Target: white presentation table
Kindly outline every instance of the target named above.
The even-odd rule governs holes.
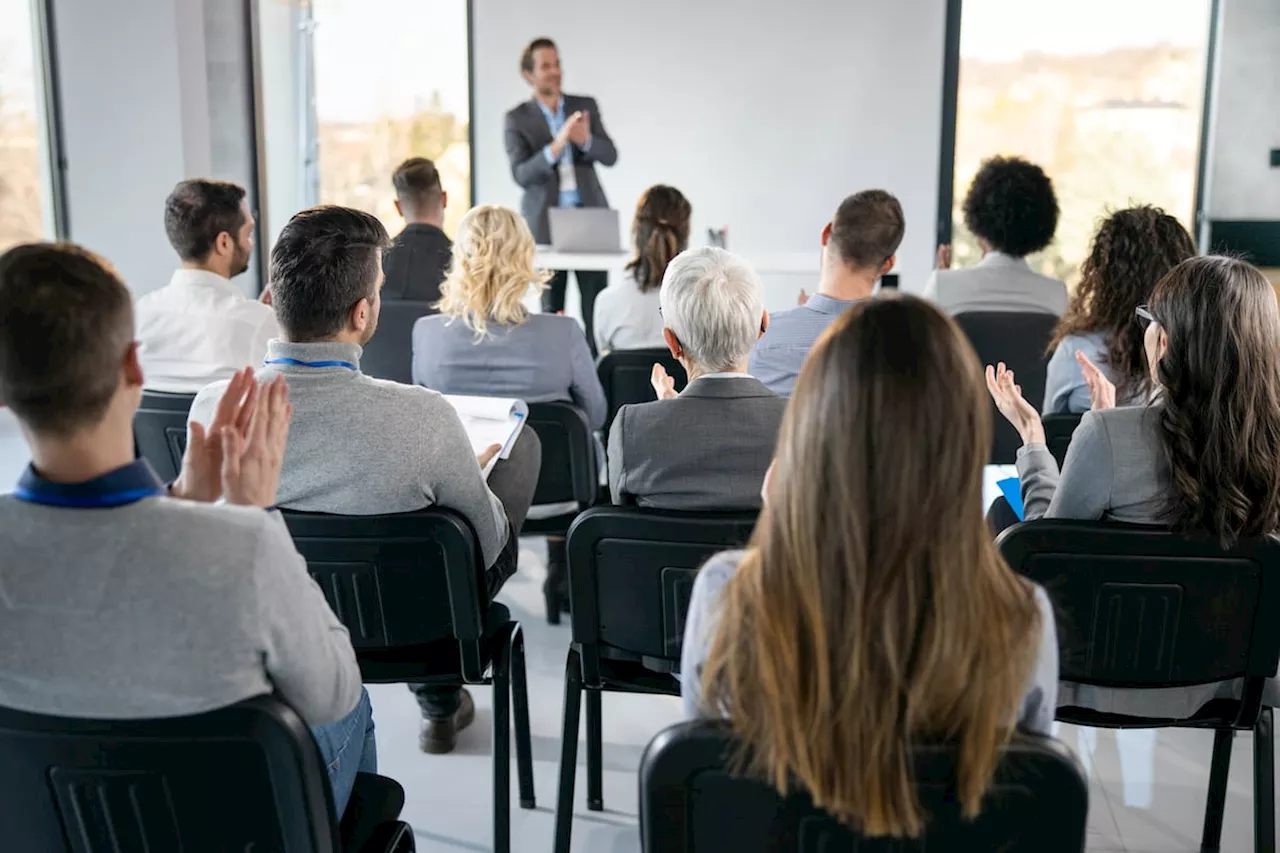
[[[538,246],[534,263],[540,268],[552,270],[601,270],[610,271],[621,270],[631,258],[630,252],[606,253],[571,253],[557,252],[549,246]],[[800,252],[739,252],[761,275],[776,274],[817,274],[820,270],[821,250],[816,247],[812,251]]]

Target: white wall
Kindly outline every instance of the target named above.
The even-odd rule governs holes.
[[[551,0],[483,0],[474,4],[475,105],[477,200],[518,206],[519,190],[511,179],[502,141],[503,113],[530,94],[517,69],[521,50],[534,36],[549,35],[560,45],[566,91],[596,96],[606,125],[620,150],[617,167],[599,170],[612,207],[622,210],[625,229],[641,190],[659,181],[679,187],[694,204],[694,245],[704,244],[707,227],[729,226],[729,248],[755,252],[816,250],[819,232],[844,196],[865,187],[883,187],[902,200],[908,228],[898,261],[904,289],[921,289],[932,261],[937,191],[945,4],[940,0],[789,0],[651,0],[647,2]],[[771,309],[793,303],[796,288],[814,284],[803,279],[766,281]]]
[[[1210,154],[1211,159],[1207,209],[1210,218],[1224,220],[1280,220],[1280,170],[1269,166],[1269,150],[1280,147],[1280,38],[1280,3],[1275,0],[1223,0],[1218,58],[1218,76]]]

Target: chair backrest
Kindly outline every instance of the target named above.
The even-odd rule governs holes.
[[[668,349],[614,350],[601,357],[597,363],[597,372],[608,403],[608,411],[604,431],[606,436],[619,408],[625,405],[653,401],[655,396],[650,384],[650,377],[654,363],[662,364],[669,375],[675,379],[675,389],[680,392],[687,384],[687,375],[682,365],[670,353]]]
[[[134,419],[135,444],[139,455],[146,459],[164,482],[172,482],[178,476],[186,446],[188,414],[196,395],[153,391],[144,391],[139,408]]]
[[[982,365],[994,365],[1002,361],[1014,372],[1026,400],[1038,410],[1042,407],[1048,360],[1046,351],[1059,318],[1046,313],[1016,312],[968,312],[955,315],[955,319],[972,344]],[[993,404],[993,447],[989,463],[994,464],[1014,464],[1021,441],[1016,431],[995,409]]]
[[[0,837],[6,850],[79,853],[117,853],[121,851],[256,850],[295,853],[337,853],[340,849],[334,828],[334,807],[326,772],[309,729],[291,709],[272,697],[257,697],[223,709],[188,717],[120,721],[61,718],[0,709],[0,791],[4,791],[4,807],[0,809]]]
[[[565,402],[530,403],[527,425],[536,432],[541,444],[541,467],[533,501],[535,505],[575,502],[584,507],[594,502],[599,488],[599,468],[593,432],[584,412],[575,405]]]
[[[453,637],[458,641],[464,676],[478,682],[483,674],[480,646],[489,605],[484,592],[484,569],[475,533],[465,518],[455,511],[434,507],[401,514],[364,516],[350,516],[284,511],[283,515],[298,550],[338,618],[348,629],[358,657],[424,645]]]
[[[652,671],[667,673],[678,670],[688,606],[696,571],[714,554],[746,544],[756,523],[756,513],[710,513],[672,512],[625,507],[603,506],[589,509],[578,517],[567,534],[567,552],[574,642],[581,645],[585,680],[590,685],[602,658],[638,661]]]
[[[1211,537],[1174,534],[1164,529],[1100,522],[1041,520],[1010,527],[996,542],[1011,568],[1043,586],[1055,606],[1061,651],[1060,678],[1070,681],[1116,688],[1150,688],[1212,683],[1244,677],[1246,710],[1255,720],[1264,679],[1275,675],[1280,654],[1280,574],[1270,578],[1268,571],[1280,572],[1280,537],[1246,537],[1227,550]]]
[[[384,299],[381,304],[378,326],[375,334],[364,347],[360,362],[361,371],[368,376],[412,385],[412,332],[415,322],[422,317],[436,312],[427,301]]]
[[[1063,463],[1074,432],[1083,417],[1082,413],[1062,413],[1047,415],[1041,419],[1045,433],[1048,448],[1060,467]]]
[[[1004,751],[982,809],[975,821],[963,820],[955,799],[955,761],[953,748],[920,746],[914,750],[914,771],[922,810],[927,814],[925,836],[915,840],[864,838],[814,805],[810,796],[800,789],[783,798],[766,783],[734,775],[728,770],[737,747],[725,723],[702,721],[677,724],[659,733],[644,752],[640,769],[640,822],[644,853],[690,853],[730,850],[740,853],[911,853],[915,851],[1005,851],[1009,853],[1079,853],[1084,849],[1089,785],[1077,761],[1063,745],[1050,738],[1017,735]]]

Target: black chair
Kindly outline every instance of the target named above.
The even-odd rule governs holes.
[[[609,506],[591,508],[579,516],[569,531],[567,544],[573,641],[567,656],[562,749],[556,816],[556,852],[568,853],[570,842],[582,692],[587,691],[587,808],[602,811],[602,746],[601,697],[603,691],[679,695],[678,671],[688,605],[696,572],[708,558],[719,552],[748,542],[757,514],[682,513]]]
[[[360,362],[361,371],[368,376],[412,385],[412,331],[417,320],[424,316],[435,313],[430,302],[410,300],[383,299],[376,333],[364,347]]]
[[[1084,415],[1078,413],[1061,413],[1048,415],[1042,417],[1042,423],[1045,433],[1047,446],[1061,469],[1073,434]]]
[[[606,437],[619,408],[624,405],[653,401],[655,396],[649,381],[654,363],[661,363],[669,375],[675,379],[675,389],[680,392],[688,384],[687,375],[682,365],[664,348],[656,349],[614,350],[601,357],[597,363],[597,372],[608,403],[608,412],[605,423],[604,433]]]
[[[1213,699],[1190,717],[1139,717],[1059,706],[1057,720],[1080,725],[1115,728],[1201,727],[1216,730],[1201,850],[1217,851],[1221,831],[1234,730],[1253,730],[1255,848],[1262,852],[1275,850],[1274,755],[1272,709],[1261,705],[1265,680],[1275,675],[1280,651],[1280,537],[1245,538],[1226,550],[1213,538],[1174,534],[1162,529],[1108,523],[1044,520],[1013,526],[997,539],[1002,555],[1014,570],[1044,586],[1055,606],[1061,647],[1060,679],[1101,688],[1149,689],[1203,685],[1241,679],[1243,686],[1239,699]]]
[[[1026,400],[1038,410],[1042,407],[1048,360],[1047,348],[1058,320],[1056,316],[1044,313],[1000,312],[968,312],[955,315],[955,319],[970,341],[983,365],[994,365],[1003,361],[1014,373]],[[1015,464],[1017,451],[1022,443],[1016,431],[992,405],[994,432],[990,464]]]
[[[595,502],[599,492],[599,468],[593,432],[584,412],[575,405],[565,402],[530,403],[527,426],[536,432],[541,444],[541,468],[533,499],[533,505],[572,503],[578,505],[571,511],[547,519],[526,519],[521,535],[541,535],[563,536],[580,510]]]
[[[4,791],[4,806],[0,810],[0,839],[5,850],[78,853],[121,853],[125,851],[278,851],[282,853],[338,853],[342,850],[327,773],[309,729],[286,704],[265,695],[198,716],[126,721],[60,718],[0,709],[0,790]],[[403,853],[416,849],[410,826],[397,821],[381,824],[360,853]]]
[[[493,683],[494,691],[493,749],[494,757],[494,849],[500,853],[510,851],[510,721],[508,697],[514,702],[518,777],[521,807],[535,808],[524,642],[519,623],[511,620],[507,608],[487,601],[480,548],[472,528],[460,514],[440,507],[393,515],[343,516],[285,511],[283,515],[297,547],[338,618],[348,628],[365,683],[407,683],[446,686]]]
[[[140,457],[146,459],[164,482],[172,482],[178,477],[186,447],[187,433],[187,417],[196,395],[151,391],[144,391],[133,423],[136,450]]]
[[[677,724],[658,734],[645,750],[640,769],[640,829],[644,853],[854,853],[923,853],[927,851],[1005,851],[1011,853],[1080,853],[1084,850],[1088,804],[1088,783],[1077,761],[1067,748],[1053,738],[1017,735],[1004,751],[980,814],[973,822],[963,819],[955,798],[955,761],[953,748],[921,746],[914,750],[914,771],[922,810],[927,816],[925,836],[915,840],[864,838],[817,807],[802,789],[784,798],[766,783],[733,775],[729,769],[737,746],[725,723],[700,721]]]

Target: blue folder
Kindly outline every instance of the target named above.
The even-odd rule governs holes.
[[[1019,521],[1025,520],[1025,512],[1021,492],[1020,480],[1016,476],[998,481],[997,484]]]

